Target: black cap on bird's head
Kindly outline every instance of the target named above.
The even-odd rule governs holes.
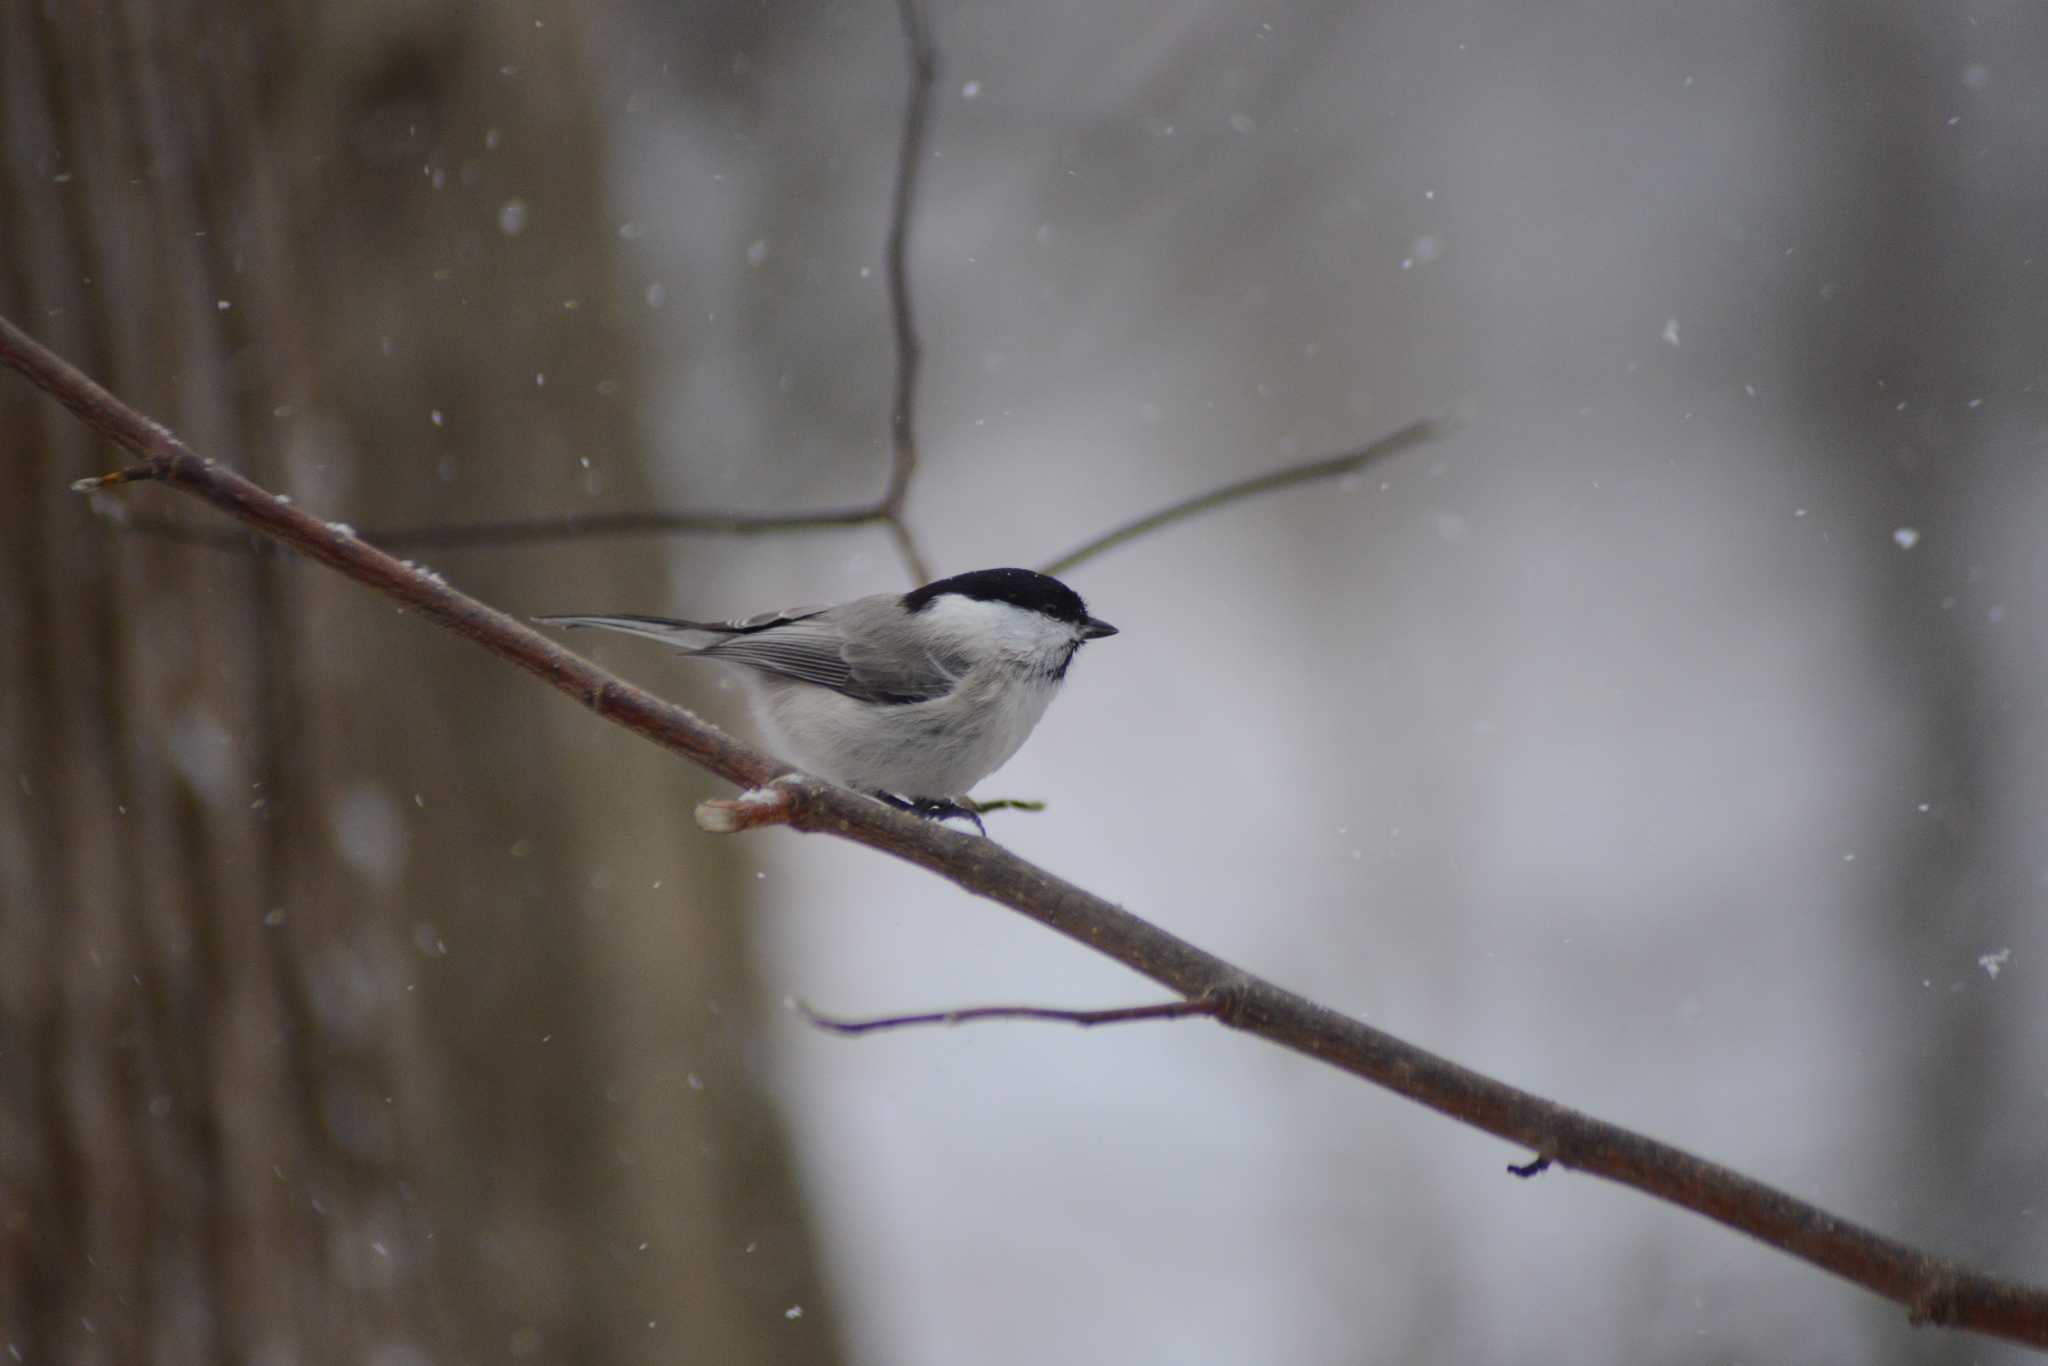
[[[913,615],[925,610],[940,595],[954,594],[971,599],[1006,603],[1077,627],[1083,639],[1095,639],[1117,634],[1117,628],[1090,616],[1081,597],[1057,579],[1023,568],[996,568],[970,572],[931,582],[903,596],[903,606]]]

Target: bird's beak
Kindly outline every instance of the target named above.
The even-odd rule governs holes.
[[[1084,619],[1081,628],[1081,636],[1083,640],[1094,640],[1118,634],[1118,628],[1091,616]]]

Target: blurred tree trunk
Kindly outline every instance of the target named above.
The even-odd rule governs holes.
[[[59,407],[12,379],[0,386],[0,632],[0,1182],[0,1341],[26,1361],[564,1360],[832,1361],[837,1349],[779,1124],[754,1071],[751,979],[735,869],[687,834],[691,778],[487,661],[314,568],[109,529],[65,485],[113,460]],[[212,456],[359,526],[608,506],[638,496],[630,302],[615,292],[600,120],[571,6],[375,2],[328,7],[185,0],[168,4],[0,5],[0,307]],[[608,546],[564,564],[535,553],[439,565],[513,611],[641,601],[661,570],[656,552]],[[217,524],[147,488],[105,510]]]

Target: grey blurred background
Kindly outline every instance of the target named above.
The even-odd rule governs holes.
[[[2041,916],[2048,313],[2048,12],[2014,5],[939,5],[942,66],[912,262],[928,358],[911,520],[943,571],[1034,560],[1170,499],[1452,410],[1456,434],[1355,480],[1271,497],[1129,546],[1071,576],[1123,636],[1090,651],[1037,737],[983,792],[1050,802],[992,827],[1003,843],[1248,967],[1475,1067],[1702,1153],[1929,1249],[2037,1282],[2048,1264]],[[719,844],[688,822],[704,781],[318,571],[120,533],[62,490],[106,461],[50,403],[7,385],[9,633],[41,644],[4,665],[7,878],[0,907],[0,1325],[48,1359],[178,1359],[972,1362],[2009,1361],[1997,1344],[1908,1328],[1900,1311],[1703,1221],[1568,1173],[1511,1182],[1513,1150],[1296,1058],[1196,1023],[1089,1032],[1012,1025],[846,1041],[810,1033],[776,1002],[873,1012],[1014,999],[1091,1006],[1152,998],[1144,983],[1008,915],[847,846],[777,835]],[[363,527],[690,505],[787,510],[870,498],[885,470],[890,369],[880,256],[905,64],[889,4],[263,7],[192,0],[119,10],[123,64],[68,10],[4,7],[4,306],[211,452]],[[457,583],[508,609],[732,613],[901,585],[886,538],[868,530],[772,541],[592,542],[427,556]],[[743,727],[737,691],[630,642],[590,644],[605,663]],[[122,505],[205,522],[142,490]]]

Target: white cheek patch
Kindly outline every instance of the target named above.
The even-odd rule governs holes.
[[[973,599],[950,593],[937,597],[920,614],[929,628],[974,653],[992,643],[1005,652],[1026,654],[1062,650],[1073,639],[1074,629],[1039,613],[1007,603]]]

